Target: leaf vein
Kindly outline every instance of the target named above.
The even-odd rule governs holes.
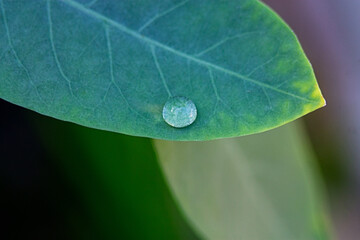
[[[125,102],[129,110],[146,120],[148,120],[133,108],[129,103],[127,99],[123,93],[122,90],[115,80],[113,67],[113,63],[112,48],[110,36],[109,26],[106,25],[104,26],[106,39],[108,54],[110,74],[110,78],[111,82],[115,87],[122,98]],[[110,84],[105,94],[104,99],[104,101],[106,97],[111,86],[111,84]]]
[[[234,111],[220,96],[218,92],[218,90],[215,83],[214,77],[212,71],[210,67],[208,67],[208,70],[212,86],[217,99],[212,115],[214,115],[217,110],[217,109],[219,102],[223,104],[223,106],[229,110],[232,115],[238,118],[244,119],[243,118],[243,117],[235,112]],[[244,121],[244,124],[247,125],[246,121]]]
[[[93,0],[85,5],[88,7],[92,7],[98,0]]]
[[[238,34],[234,36],[223,38],[225,39],[221,40],[218,42],[209,47],[194,55],[194,56],[199,57],[213,50],[229,41],[233,40],[237,38],[240,38],[244,36],[259,33],[263,33],[263,31],[253,31],[251,32],[247,32]]]
[[[276,59],[279,55],[279,51],[277,51],[277,53],[265,62],[256,67],[247,74],[245,75],[248,77],[249,77],[253,74],[258,70],[269,64]]]
[[[215,83],[212,71],[210,67],[208,67],[208,70],[212,86],[217,99],[217,100],[221,100],[221,99],[218,93],[217,88],[215,84]]]
[[[77,99],[74,94],[72,87],[71,81],[70,80],[66,75],[63,70],[59,60],[58,57],[54,41],[53,35],[53,31],[51,11],[51,5],[50,0],[47,0],[47,13],[48,17],[49,33],[49,37],[52,51],[54,56],[55,62],[59,72],[62,77],[67,83],[68,87],[73,98],[77,100]]]
[[[5,9],[3,2],[3,0],[0,0],[0,6],[3,18],[4,25],[5,27],[6,35],[9,47],[16,60],[18,65],[22,68],[27,76],[28,79],[30,84],[35,90],[36,94],[41,102],[43,102],[46,106],[47,104],[43,99],[38,91],[37,87],[35,85],[32,80],[32,79],[28,70],[21,60],[20,59],[13,45],[12,40],[10,33],[9,27],[7,21]],[[2,55],[6,52],[8,50],[4,51]],[[1,57],[2,58],[4,56],[1,56]]]
[[[263,88],[261,88],[264,93],[264,95],[265,95],[270,109],[272,110],[273,108],[271,100],[265,88],[261,87]]]
[[[79,60],[82,56],[87,50],[91,45],[99,36],[101,32],[100,32],[94,36],[87,44],[82,50],[78,56],[77,57]]]
[[[156,53],[155,48],[152,44],[151,47],[151,51],[153,58],[155,64],[158,72],[159,74],[163,84],[170,98],[171,96],[172,98],[172,95],[167,84],[166,80],[162,71],[159,63],[157,57]]]
[[[164,11],[164,12],[156,14],[155,16],[148,20],[145,24],[141,26],[138,30],[139,34],[141,32],[149,26],[158,19],[166,15],[182,6],[188,2],[190,1],[188,0],[187,0],[180,2],[181,3],[175,5],[167,10]]]
[[[219,71],[223,72],[227,74],[247,81],[280,93],[303,101],[310,102],[316,102],[306,98],[274,87],[265,83],[259,81],[240,74],[231,70],[222,67],[214,64],[195,57],[193,56],[177,50],[169,46],[163,44],[157,41],[142,35],[134,30],[130,29],[123,25],[97,12],[87,8],[81,4],[76,2],[72,0],[60,0],[69,6],[78,10],[82,12],[87,15],[99,20],[101,20],[115,27],[121,31],[137,39],[139,39],[149,44],[160,48],[170,52],[178,56],[183,58],[188,59],[201,65],[207,66]]]

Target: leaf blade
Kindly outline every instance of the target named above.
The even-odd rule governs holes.
[[[329,232],[324,212],[324,203],[316,174],[313,168],[312,157],[302,133],[302,129],[298,124],[294,123],[270,132],[245,138],[228,139],[206,142],[175,142],[159,140],[154,140],[154,146],[157,151],[159,161],[170,188],[188,220],[197,232],[206,239],[315,239],[329,239]]]
[[[293,120],[325,105],[311,68],[296,39],[289,29],[274,13],[257,1],[247,0],[208,4],[202,1],[192,1],[174,2],[160,10],[162,5],[155,1],[147,1],[142,3],[154,6],[144,10],[153,11],[152,16],[140,23],[136,23],[134,11],[130,2],[120,3],[107,3],[113,7],[124,7],[122,23],[115,13],[105,11],[108,6],[96,1],[89,7],[73,0],[36,1],[37,8],[30,6],[25,15],[39,23],[45,43],[39,45],[44,53],[29,56],[48,59],[47,80],[38,71],[44,69],[33,65],[29,59],[23,69],[38,69],[35,74],[25,71],[30,83],[25,87],[27,91],[31,86],[38,93],[24,97],[21,93],[25,89],[17,89],[8,82],[19,82],[24,85],[26,77],[13,70],[20,63],[18,54],[7,55],[6,63],[0,67],[1,97],[7,100],[50,116],[88,126],[132,135],[175,140],[205,140],[246,135],[267,130]],[[198,107],[199,119],[191,126],[180,130],[169,127],[161,118],[161,108],[169,96],[180,96],[191,98]],[[11,38],[21,43],[36,40],[22,35],[21,31],[9,30],[5,5],[14,12],[21,5],[2,0],[1,6],[10,48],[24,50],[12,44]],[[187,32],[177,25],[195,25]],[[200,16],[210,12],[217,17]],[[289,68],[291,61],[296,61],[296,67]],[[179,17],[187,17],[185,21],[178,21]],[[67,33],[76,29],[81,33]],[[231,9],[235,6],[241,15]],[[71,48],[83,48],[80,52]],[[57,101],[51,101],[55,94]],[[278,44],[275,39],[283,39]]]

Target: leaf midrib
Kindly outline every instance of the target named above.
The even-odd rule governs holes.
[[[276,88],[272,86],[256,80],[222,67],[203,60],[197,58],[182,52],[159,42],[145,36],[105,16],[95,11],[90,9],[79,3],[73,0],[60,0],[69,6],[78,10],[96,19],[101,20],[115,27],[119,30],[145,42],[151,45],[156,46],[167,51],[184,58],[197,63],[204,66],[210,67],[219,71],[246,81],[251,82],[260,86],[295,98],[308,102],[317,102],[292,93]]]

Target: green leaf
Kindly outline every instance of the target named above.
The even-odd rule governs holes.
[[[287,125],[276,130],[253,136],[206,142],[174,142],[159,140],[155,140],[155,146],[158,152],[159,159],[166,177],[175,197],[189,221],[204,239],[217,239],[285,240],[289,239],[294,240],[328,239],[327,223],[325,219],[324,204],[314,168],[311,161],[313,160],[305,139],[302,135],[302,129],[295,125]]]
[[[133,135],[176,140],[204,140],[245,135],[263,131],[282,125],[314,110],[325,104],[311,68],[295,36],[286,24],[272,11],[261,2],[254,0],[239,0],[217,1],[199,0],[171,1],[149,0],[102,1],[70,0],[1,0],[0,37],[0,98],[49,116],[91,127]],[[176,129],[166,124],[162,118],[162,108],[170,96],[183,96],[193,101],[197,107],[198,117],[192,125],[182,129]]]

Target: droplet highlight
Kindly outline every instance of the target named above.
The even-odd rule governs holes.
[[[185,97],[179,96],[175,97],[172,97],[168,99],[163,108],[163,112],[162,113],[164,121],[171,126],[177,128],[182,128],[190,125],[196,120],[197,114],[197,109],[194,103],[189,99]]]

